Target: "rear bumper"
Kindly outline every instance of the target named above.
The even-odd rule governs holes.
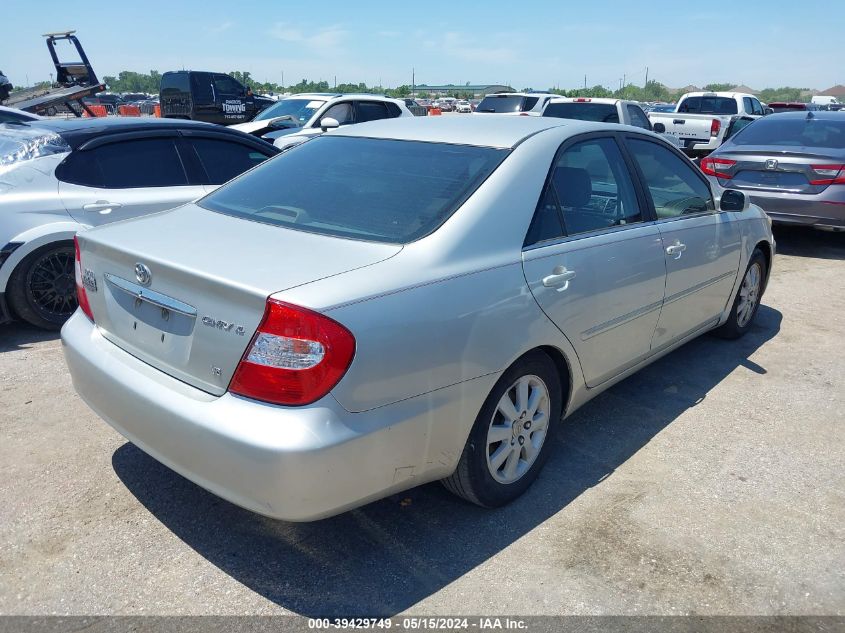
[[[774,222],[812,226],[818,228],[833,230],[845,230],[845,195],[842,201],[820,200],[818,195],[813,196],[797,194],[775,194],[769,195],[743,190],[749,196],[752,203],[758,205],[771,217]]]
[[[275,518],[296,521],[314,520],[335,514],[389,494],[449,475],[454,469],[475,416],[496,376],[478,379],[364,413],[350,414],[330,395],[309,406],[293,408],[273,406],[227,394],[216,397],[181,382],[140,361],[102,337],[96,326],[77,310],[62,330],[63,347],[75,389],[93,410],[125,437],[157,460],[211,492],[249,510]]]

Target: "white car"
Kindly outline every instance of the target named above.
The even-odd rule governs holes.
[[[456,103],[455,108],[456,113],[472,113],[472,108],[469,102],[465,100],[461,100]]]
[[[528,116],[541,116],[546,104],[557,95],[546,93],[536,93],[530,92],[524,93],[508,92],[486,95],[475,109],[474,114],[491,114],[489,113]]]
[[[36,121],[42,119],[42,117],[23,110],[2,106],[0,106],[0,124],[7,123],[15,123]]]
[[[261,137],[272,142],[279,148],[289,148],[310,138],[321,134],[327,129],[375,120],[413,116],[403,100],[364,94],[347,94],[303,93],[284,98],[274,105],[264,110],[252,121],[234,125],[229,127]]]

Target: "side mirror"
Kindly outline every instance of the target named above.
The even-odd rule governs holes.
[[[656,133],[662,134],[666,132],[666,128],[664,124],[659,122],[653,124],[653,131]]]
[[[737,212],[744,211],[748,208],[749,202],[747,196],[743,193],[736,190],[729,189],[724,191],[720,199],[719,207],[721,211]]]
[[[768,107],[764,108],[764,116],[767,115],[774,114],[774,110],[772,108]]]
[[[285,129],[298,126],[296,121],[292,115],[284,115],[267,120],[267,127],[274,129]]]
[[[321,131],[325,132],[330,129],[338,128],[340,126],[339,122],[335,119],[330,117],[326,117],[321,119],[320,123]]]

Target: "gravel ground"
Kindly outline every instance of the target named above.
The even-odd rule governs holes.
[[[524,497],[503,510],[487,511],[462,503],[435,483],[316,524],[287,524],[260,517],[226,503],[156,463],[99,420],[73,392],[56,335],[14,325],[0,328],[0,614],[395,614],[406,611],[421,614],[845,614],[845,359],[845,235],[779,229],[775,270],[754,330],[738,343],[704,336],[601,395],[564,423],[542,477]]]

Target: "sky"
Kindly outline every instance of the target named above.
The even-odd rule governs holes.
[[[256,80],[290,84],[306,79],[394,86],[411,83],[414,68],[417,84],[507,84],[519,89],[576,88],[588,84],[618,88],[621,81],[643,85],[646,75],[670,87],[731,81],[757,89],[786,86],[823,89],[845,81],[842,49],[845,2],[834,0],[820,4],[775,0],[758,3],[617,2],[590,0],[570,5],[557,1],[487,0],[480,2],[398,0],[382,2],[322,0],[318,2],[193,0],[79,3],[50,0],[4,0],[2,35],[0,39],[0,67],[16,86],[48,79],[53,68],[41,33],[75,29],[99,77],[125,70],[141,72],[175,70],[249,71]]]

